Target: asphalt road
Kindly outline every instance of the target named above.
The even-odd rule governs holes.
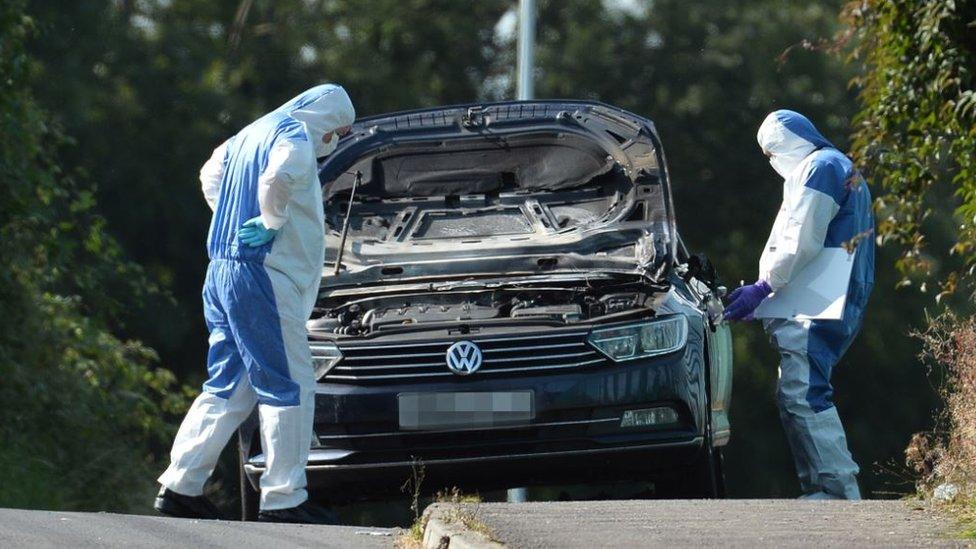
[[[909,546],[962,547],[967,543],[948,537],[953,524],[918,505],[901,501],[865,501],[861,502],[770,500],[676,501],[655,500],[651,501],[537,502],[520,504],[492,503],[477,504],[476,517],[485,523],[496,539],[514,548],[671,547],[889,547]]]
[[[284,549],[295,547],[340,548],[388,548],[393,546],[394,529],[335,526],[294,525],[221,521],[202,521],[151,516],[111,514],[107,513],[77,513],[0,509],[0,547],[7,548],[70,548],[123,547],[130,548],[183,547]]]
[[[477,519],[485,523],[495,538],[514,548],[669,547],[918,547],[964,547],[967,543],[950,538],[951,522],[912,502],[892,501],[835,502],[803,502],[790,500],[644,501],[485,503],[470,506]],[[396,529],[356,527],[342,527],[185,520],[153,516],[35,511],[0,509],[0,547],[80,547],[209,547],[279,549],[295,547],[360,548],[393,547]]]

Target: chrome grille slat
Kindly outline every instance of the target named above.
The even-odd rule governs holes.
[[[432,342],[412,343],[405,343],[394,345],[351,345],[347,347],[342,347],[344,353],[347,348],[350,351],[355,352],[363,350],[376,350],[389,349],[392,347],[400,348],[411,347],[423,347],[444,346],[445,348],[453,343],[453,341],[436,341]]]
[[[350,380],[355,381],[381,379],[394,379],[398,378],[405,379],[409,378],[426,377],[453,376],[452,372],[446,371],[444,372],[437,372],[413,374],[402,374],[380,375],[363,376],[341,375],[328,375],[325,380]]]
[[[550,339],[560,337],[585,337],[589,332],[573,332],[571,333],[558,333],[546,335],[518,336],[514,336],[498,338],[471,339],[477,343],[497,342],[517,340],[536,339]]]
[[[525,372],[534,371],[573,368],[599,363],[605,361],[601,358],[591,360],[583,361],[570,364],[552,365],[543,366],[523,367],[492,369],[485,370],[485,373]]]
[[[436,356],[443,357],[445,351],[442,351],[434,353],[420,353],[402,354],[380,355],[351,355],[346,358],[357,360],[367,360],[390,359],[403,358],[426,357]]]
[[[551,355],[541,355],[517,357],[499,358],[485,358],[484,363],[482,367],[499,362],[521,362],[537,360],[550,360],[560,358],[570,358],[597,354],[595,351],[585,351],[580,353],[557,354]]]
[[[491,349],[485,349],[484,353],[493,352],[522,351],[525,350],[549,349],[558,348],[577,347],[586,346],[582,341],[577,343],[556,344],[546,345],[511,347],[506,347]]]
[[[399,348],[406,347],[431,346],[450,346],[458,340],[465,339],[469,339],[479,344],[484,343],[507,341],[537,339],[547,339],[567,337],[585,337],[589,332],[568,332],[566,333],[558,333],[543,335],[532,335],[528,336],[520,335],[516,335],[498,338],[488,338],[480,339],[475,336],[459,336],[453,340],[449,340],[415,343],[400,343],[393,345],[352,345],[348,347],[349,351],[355,351],[367,349],[387,349],[391,347]],[[347,349],[343,348],[343,353]]]
[[[430,363],[403,364],[385,365],[376,365],[362,366],[358,365],[350,366],[345,366],[341,363],[333,369],[338,370],[350,371],[369,370],[392,369],[412,369],[428,367],[442,367],[446,364],[442,359],[442,361]]]
[[[545,334],[482,337],[459,335],[455,340],[441,340],[421,342],[359,345],[354,343],[340,346],[344,358],[322,381],[359,383],[451,378],[458,377],[446,368],[446,350],[457,341],[466,339],[478,345],[483,353],[484,360],[473,378],[483,375],[544,373],[602,364],[608,359],[586,344],[587,331],[571,331]],[[408,349],[417,349],[415,354]]]

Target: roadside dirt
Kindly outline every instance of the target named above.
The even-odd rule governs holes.
[[[908,546],[963,547],[970,546],[966,541],[952,538],[954,524],[923,506],[906,501],[812,502],[789,500],[714,500],[676,501],[655,500],[651,501],[535,502],[522,504],[484,503],[477,506],[477,516],[498,539],[511,547],[523,548],[550,547],[572,548],[581,547],[694,547],[711,546],[734,547],[889,547]]]

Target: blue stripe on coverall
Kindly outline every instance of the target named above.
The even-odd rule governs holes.
[[[204,385],[204,390],[227,399],[236,388],[245,370],[261,404],[293,406],[300,404],[299,385],[291,379],[274,288],[263,264],[275,241],[255,248],[241,244],[237,240],[238,229],[248,220],[261,215],[258,200],[258,178],[267,166],[270,149],[280,139],[307,141],[304,127],[297,121],[278,109],[242,129],[228,144],[227,157],[216,208],[208,236],[208,251],[211,261],[203,291],[205,313],[212,343],[208,363],[210,377]]]
[[[832,197],[840,209],[828,226],[824,246],[837,248],[852,244],[856,246],[854,264],[843,314],[841,320],[815,320],[811,322],[807,351],[811,368],[807,400],[813,410],[818,412],[831,408],[833,391],[830,381],[832,370],[858,333],[862,324],[864,309],[874,283],[874,226],[871,195],[866,183],[855,171],[850,160],[834,148],[826,148],[815,152],[806,186]]]

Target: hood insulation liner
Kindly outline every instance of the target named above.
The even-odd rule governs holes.
[[[571,134],[535,134],[504,139],[480,136],[446,142],[440,141],[428,144],[402,145],[387,151],[366,157],[341,175],[327,190],[327,198],[350,188],[356,171],[363,172],[363,185],[358,192],[367,197],[392,198],[485,194],[518,190],[559,190],[578,186],[610,171],[614,165],[613,159],[600,147],[590,139]]]

